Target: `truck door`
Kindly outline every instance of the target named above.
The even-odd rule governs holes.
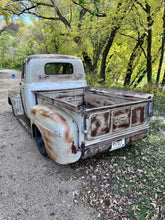
[[[27,112],[25,98],[25,90],[26,76],[26,63],[24,60],[23,64],[22,73],[20,86],[20,90],[21,98],[22,102],[25,115],[27,115]]]

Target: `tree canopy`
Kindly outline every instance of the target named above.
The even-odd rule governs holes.
[[[0,2],[1,27],[0,36],[0,46],[1,54],[0,56],[1,66],[5,65],[9,67],[19,66],[23,59],[28,55],[36,53],[58,53],[75,55],[81,57],[84,63],[88,82],[96,87],[102,84],[108,87],[111,85],[122,85],[134,88],[146,84],[150,85],[156,83],[157,86],[165,83],[164,44],[165,46],[165,0],[103,0],[23,0],[4,0]],[[31,18],[33,24],[29,24],[24,18],[25,15]]]

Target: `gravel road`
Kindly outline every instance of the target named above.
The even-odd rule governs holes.
[[[52,161],[51,159],[42,157],[39,153],[35,142],[31,136],[12,114],[11,109],[7,102],[7,92],[9,88],[12,88],[20,82],[20,72],[9,70],[0,70],[0,82],[0,160],[0,220],[54,220],[58,219],[67,220],[79,220],[96,219],[98,214],[92,210],[74,202],[74,194],[79,190],[83,176],[79,175],[75,176],[75,168],[69,165],[63,166]],[[10,78],[13,73],[16,75],[15,79]]]

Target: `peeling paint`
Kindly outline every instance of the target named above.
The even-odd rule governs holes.
[[[78,147],[78,139],[77,126],[74,120],[71,118],[65,113],[53,108],[54,107],[42,105],[38,105],[33,108],[32,107],[31,113],[32,123],[34,123],[39,129],[42,135],[45,144],[46,150],[50,158],[59,163],[64,164],[71,163],[76,161],[80,158],[81,154],[81,152],[79,148]]]

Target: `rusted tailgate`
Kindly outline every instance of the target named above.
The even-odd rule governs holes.
[[[129,103],[129,105],[127,104],[123,104],[119,105],[102,107],[95,109],[96,108],[86,110],[86,140],[85,145],[89,145],[98,142],[107,140],[111,138],[115,138],[119,137],[124,134],[125,135],[142,130],[143,129],[148,129],[149,127],[149,118],[148,111],[149,105],[148,100],[141,100],[143,101],[138,101]]]

